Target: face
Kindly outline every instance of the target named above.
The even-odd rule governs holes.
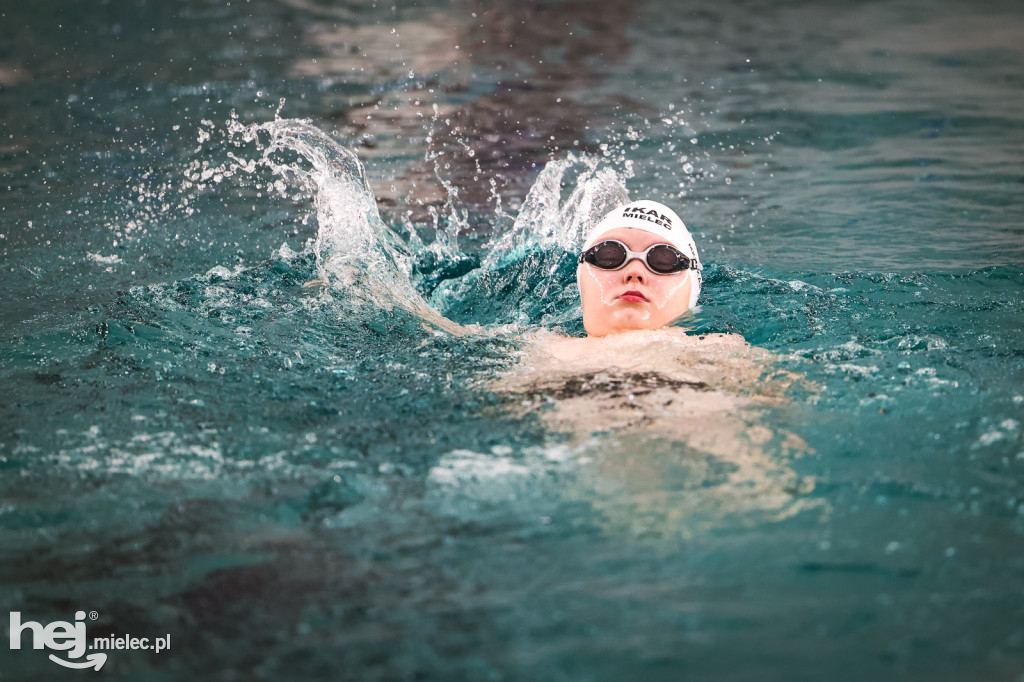
[[[669,324],[688,310],[692,281],[688,271],[665,275],[652,273],[641,260],[634,259],[618,270],[603,270],[588,263],[580,264],[579,278],[584,325],[588,335],[598,337],[633,330],[660,328]],[[614,239],[626,244],[631,251],[640,252],[655,244],[665,243],[663,238],[647,231],[630,228],[616,228],[601,235],[601,239]]]

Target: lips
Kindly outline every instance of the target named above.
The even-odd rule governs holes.
[[[638,291],[631,290],[623,293],[619,296],[619,300],[630,302],[648,302],[648,298]]]

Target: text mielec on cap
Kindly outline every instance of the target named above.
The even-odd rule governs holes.
[[[577,271],[585,328],[588,335],[598,337],[629,331],[665,327],[696,305],[702,284],[701,265],[693,238],[683,222],[672,209],[656,201],[640,200],[614,209],[593,228],[583,247]]]

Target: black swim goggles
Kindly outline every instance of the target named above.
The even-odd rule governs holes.
[[[622,242],[615,240],[603,240],[582,253],[579,258],[580,263],[587,263],[604,270],[617,270],[623,268],[630,260],[640,259],[650,271],[657,274],[674,274],[688,269],[703,270],[697,259],[691,259],[669,244],[662,243],[653,245],[641,252],[633,252]]]

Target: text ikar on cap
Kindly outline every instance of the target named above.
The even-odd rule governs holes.
[[[652,220],[648,216],[654,217],[653,222],[664,223],[664,227],[667,229],[672,229],[672,220],[663,214],[659,214],[657,210],[653,209],[645,209],[641,207],[630,207],[625,209],[623,215],[628,216],[631,214],[639,214],[646,217],[642,218],[646,220]]]

